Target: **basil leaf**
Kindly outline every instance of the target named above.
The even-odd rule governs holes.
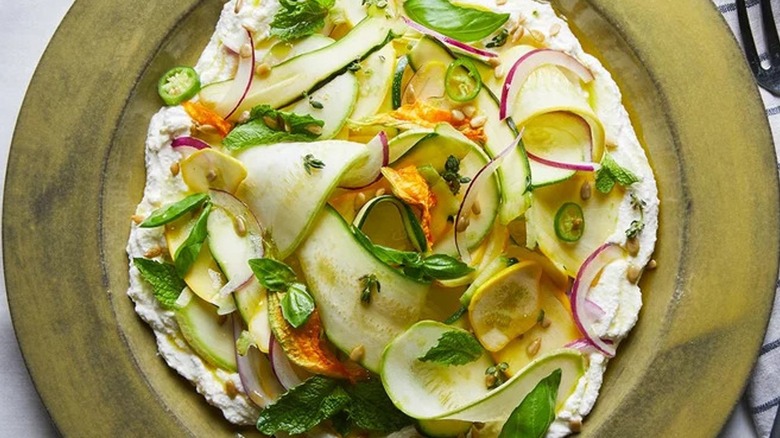
[[[269,258],[262,258],[249,260],[249,265],[255,275],[263,286],[270,291],[278,292],[288,290],[297,279],[296,275],[292,269],[282,262]]]
[[[472,272],[473,268],[454,258],[443,254],[434,254],[424,258],[420,253],[409,251],[401,251],[375,244],[358,228],[353,226],[353,232],[358,241],[384,263],[400,269],[408,277],[421,281],[440,280],[459,278]]]
[[[298,328],[307,322],[314,309],[315,304],[313,299],[303,284],[297,283],[293,283],[281,299],[281,307],[283,316],[294,328]]]
[[[330,8],[334,5],[335,0],[279,0],[280,8],[277,12],[271,24],[271,35],[279,37],[282,41],[288,41],[312,34],[322,29]]]
[[[268,436],[272,436],[278,432],[283,431],[292,435],[301,434],[311,429],[321,422],[342,411],[352,400],[336,380],[316,375],[288,391],[273,403],[262,410],[257,421],[257,430]]]
[[[349,419],[362,429],[381,432],[390,432],[399,430],[413,423],[412,419],[397,409],[385,391],[380,379],[374,378],[345,387],[352,400],[345,410],[349,415]]]
[[[471,335],[467,332],[460,330],[451,330],[443,333],[438,340],[437,344],[428,351],[425,355],[417,359],[423,362],[433,362],[446,365],[463,365],[478,359],[484,352],[480,343]]]
[[[235,127],[225,138],[223,142],[226,148],[234,151],[253,146],[286,142],[305,142],[312,141],[319,137],[324,122],[309,115],[304,115],[276,110],[268,105],[260,105],[252,109],[248,121]]]
[[[185,214],[198,208],[210,197],[206,194],[193,194],[177,202],[156,210],[143,222],[138,226],[145,228],[152,228],[167,224],[177,219]]]
[[[134,258],[133,263],[140,273],[142,278],[152,286],[154,296],[164,308],[171,310],[175,308],[175,303],[182,291],[186,286],[185,282],[177,275],[175,266],[165,263],[161,263],[151,260],[140,258]]]
[[[207,222],[208,216],[211,210],[211,204],[207,203],[204,208],[187,238],[176,251],[174,255],[174,262],[177,272],[180,277],[184,277],[196,260],[200,252],[203,243],[206,239],[208,235],[207,228]]]
[[[449,0],[407,0],[404,4],[404,9],[407,15],[414,21],[440,33],[463,42],[470,42],[480,40],[492,34],[502,26],[508,19],[511,14],[503,13],[497,13],[489,11],[453,5]]]
[[[441,254],[434,254],[422,260],[422,271],[425,275],[434,279],[443,280],[459,278],[471,273],[474,269],[461,261],[447,255]]]
[[[555,406],[562,373],[561,369],[557,369],[540,381],[513,411],[502,428],[498,438],[540,438],[545,436],[550,425],[555,420]]]

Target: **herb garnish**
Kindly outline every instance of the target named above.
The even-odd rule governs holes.
[[[374,6],[378,8],[378,9],[382,9],[386,8],[388,4],[386,0],[362,0],[362,5],[365,6],[369,7]]]
[[[297,277],[292,269],[282,262],[269,258],[249,259],[249,265],[258,281],[270,292],[284,293],[281,299],[281,309],[285,320],[294,328],[298,328],[307,322],[315,308],[315,304],[305,285],[297,281]]]
[[[601,163],[601,167],[596,173],[596,180],[595,185],[597,190],[602,193],[607,194],[612,190],[616,183],[626,187],[639,181],[639,178],[631,171],[621,166],[614,160],[610,154],[605,153]]]
[[[191,195],[179,201],[156,210],[143,222],[138,226],[145,228],[151,228],[161,226],[172,222],[185,214],[198,208],[209,199],[209,195],[200,193]]]
[[[372,294],[377,292],[377,294],[381,292],[381,285],[375,274],[369,274],[362,276],[359,280],[361,284],[361,294],[360,299],[362,303],[367,304],[371,304]]]
[[[307,174],[312,175],[312,169],[322,169],[325,167],[325,163],[320,160],[315,158],[313,154],[308,154],[303,157],[303,161],[304,169],[306,170]]]
[[[461,330],[451,330],[443,333],[438,340],[437,344],[426,352],[427,353],[417,359],[423,362],[433,362],[445,365],[463,365],[476,360],[485,352],[480,344],[472,335],[465,331]]]
[[[485,45],[486,48],[496,48],[505,45],[509,35],[509,31],[505,28],[504,28]]]
[[[410,251],[401,251],[375,244],[358,228],[353,226],[353,233],[360,243],[384,263],[401,270],[407,276],[420,281],[445,280],[463,277],[474,270],[466,264],[450,256],[442,254],[434,254],[424,257],[419,253]]]
[[[483,39],[492,34],[506,22],[510,15],[472,8],[457,6],[446,0],[407,0],[404,4],[404,9],[408,16],[414,21],[447,36],[463,42],[470,42]]]
[[[444,169],[440,175],[446,182],[453,195],[457,195],[461,187],[461,184],[465,184],[470,182],[471,178],[462,176],[459,174],[460,166],[460,160],[451,154],[446,160]]]
[[[535,438],[544,436],[555,417],[555,407],[558,389],[562,375],[561,369],[557,369],[540,381],[513,411],[502,428],[498,438]]]
[[[354,61],[347,66],[347,70],[354,73],[354,72],[358,72],[362,67],[359,61],[357,60],[355,61]]]
[[[455,312],[444,321],[444,324],[451,325],[458,321],[463,315],[467,312],[468,308],[464,306],[460,306]]]
[[[631,203],[632,208],[637,209],[640,213],[640,219],[632,221],[629,227],[626,231],[626,236],[630,239],[634,238],[643,230],[645,226],[644,219],[644,209],[646,205],[645,201],[637,197],[634,193],[630,193]]]
[[[154,296],[165,309],[175,309],[175,304],[179,296],[186,285],[176,272],[175,266],[167,263],[160,263],[155,261],[142,258],[133,258],[133,265],[138,269],[143,279],[149,283],[152,287]]]
[[[495,389],[507,381],[506,371],[508,368],[508,363],[502,361],[501,363],[488,367],[485,372],[486,376],[486,385],[488,389]]]
[[[235,151],[253,146],[285,142],[293,142],[297,141],[304,142],[312,141],[318,138],[321,134],[324,122],[309,115],[304,115],[276,110],[268,105],[260,105],[253,108],[247,121],[235,127],[224,139],[224,144],[227,149]]]
[[[257,429],[262,433],[270,436],[282,431],[292,435],[304,433],[326,419],[331,419],[338,424],[340,430],[345,431],[351,429],[353,425],[359,428],[379,432],[388,432],[400,429],[412,423],[412,419],[405,415],[396,408],[385,392],[380,380],[370,379],[352,385],[322,376],[316,375],[290,390],[262,411],[257,422]]]
[[[279,37],[283,41],[289,41],[309,35],[311,35],[323,28],[329,9],[333,7],[335,0],[278,0],[281,6],[275,15],[271,25],[271,35]]]

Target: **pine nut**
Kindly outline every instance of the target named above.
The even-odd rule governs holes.
[[[592,194],[592,190],[591,185],[589,182],[585,182],[582,186],[580,195],[582,200],[587,200],[591,198]]]
[[[475,129],[481,128],[482,127],[486,124],[487,118],[485,115],[479,115],[479,116],[472,118],[470,122],[470,126]]]
[[[536,29],[532,29],[534,30],[531,30],[531,35],[534,39],[535,40],[539,42],[544,42],[545,38],[545,35],[540,31]]]
[[[242,45],[240,49],[239,54],[241,58],[247,58],[251,56],[252,49],[250,44],[246,43]]]
[[[453,121],[457,122],[461,122],[465,120],[465,116],[463,112],[459,110],[455,109],[451,110],[451,114]]]
[[[641,269],[638,267],[632,264],[633,265],[630,265],[627,271],[627,278],[632,284],[636,284],[638,281],[641,274]]]
[[[558,23],[554,23],[556,24],[553,24],[549,32],[550,36],[555,36],[559,33],[561,29],[561,25]]]
[[[143,222],[144,221],[144,217],[140,215],[135,214],[131,216],[131,220],[136,224],[139,224]]]
[[[158,247],[154,247],[145,252],[144,257],[147,258],[153,258],[161,255],[163,251],[162,252],[162,248]]]
[[[207,181],[212,182],[216,180],[218,175],[216,170],[214,169],[210,169],[206,175],[206,177]]]
[[[225,382],[224,386],[225,392],[231,399],[235,399],[239,392],[237,388],[232,380],[229,380]]]
[[[349,356],[351,360],[356,362],[361,360],[364,357],[365,353],[365,347],[361,344],[356,347],[351,351]]]
[[[261,63],[256,66],[255,70],[255,74],[262,77],[268,75],[271,71],[271,67],[266,63]]]
[[[459,221],[457,225],[457,231],[459,232],[463,232],[467,229],[470,224],[470,219],[467,217],[462,217]]]
[[[476,200],[472,206],[471,210],[474,215],[478,215],[481,214],[481,206],[478,200]]]
[[[246,224],[245,220],[243,216],[238,216],[235,218],[234,227],[237,235],[241,236],[245,236],[247,232]]]
[[[179,162],[175,162],[171,164],[170,169],[171,172],[173,176],[177,176],[178,175],[180,170],[180,166]]]
[[[379,188],[375,193],[375,197],[380,197],[386,194],[386,190],[383,188]]]
[[[636,237],[632,237],[632,238],[627,239],[626,246],[626,248],[630,255],[635,256],[638,254],[640,248],[639,241]]]
[[[651,259],[647,265],[647,268],[645,269],[652,270],[653,270],[657,268],[657,262],[655,259]]]
[[[528,345],[527,350],[529,357],[533,357],[534,356],[539,352],[541,345],[541,338],[536,337],[538,338],[535,339]]]
[[[464,113],[466,117],[470,118],[474,116],[476,113],[476,108],[472,105],[467,105],[462,108],[462,112]]]
[[[354,200],[354,207],[356,211],[360,210],[365,203],[366,201],[366,196],[363,192],[359,192],[356,196]]]

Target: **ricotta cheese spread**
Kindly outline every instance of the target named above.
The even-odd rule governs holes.
[[[542,41],[544,46],[571,54],[594,74],[592,107],[605,127],[608,152],[618,161],[638,175],[639,181],[628,188],[619,207],[614,234],[607,241],[621,245],[626,245],[626,231],[639,216],[629,193],[644,201],[644,230],[638,234],[639,248],[635,254],[607,266],[595,286],[590,289],[588,299],[603,310],[594,327],[598,335],[618,342],[627,335],[636,322],[643,301],[639,287],[628,279],[629,270],[644,267],[650,260],[655,243],[659,202],[654,176],[623,105],[620,91],[611,76],[596,58],[586,53],[563,19],[558,16],[549,4],[528,0],[510,0],[501,5],[492,0],[469,0],[473,4],[510,13],[509,28],[522,28]],[[182,376],[193,384],[209,403],[219,408],[230,423],[249,426],[257,421],[259,410],[243,392],[239,376],[210,365],[196,354],[183,338],[172,311],[164,309],[155,298],[151,287],[141,277],[137,268],[130,263],[130,283],[128,294],[135,304],[136,313],[153,328],[161,357]],[[146,141],[146,184],[143,199],[135,211],[138,218],[146,218],[151,212],[186,196],[188,189],[181,176],[170,170],[183,158],[170,144],[174,138],[190,135],[195,123],[181,106],[165,107],[152,117]],[[271,21],[279,6],[278,0],[229,0],[224,6],[214,34],[195,67],[204,85],[229,79],[235,75],[240,51],[248,29],[259,43],[268,39]],[[548,431],[548,437],[565,436],[590,412],[596,401],[608,360],[602,353],[591,350],[586,371]],[[127,252],[131,260],[137,257],[152,258],[168,250],[162,228],[140,228],[137,223],[132,226]],[[268,49],[266,44],[260,43],[256,49],[261,56]],[[415,433],[396,433],[391,436],[409,436]]]

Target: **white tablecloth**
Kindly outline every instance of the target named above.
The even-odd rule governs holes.
[[[0,0],[0,189],[4,181],[8,151],[17,115],[26,89],[36,66],[48,42],[73,0]],[[11,437],[40,437],[57,436],[56,432],[33,386],[20,354],[9,315],[3,279],[0,285],[0,438]],[[756,436],[742,401],[722,433],[720,438],[747,438]]]

